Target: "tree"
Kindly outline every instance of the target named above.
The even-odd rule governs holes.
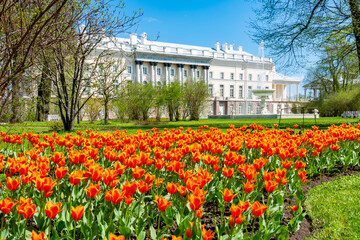
[[[92,87],[96,92],[100,99],[101,97],[104,108],[104,123],[108,125],[109,115],[109,105],[113,100],[117,90],[123,82],[120,78],[121,74],[124,72],[125,68],[124,63],[119,59],[108,56],[103,58],[99,59],[98,64],[98,69],[95,74],[91,82]]]
[[[190,120],[198,120],[200,119],[200,115],[203,109],[205,108],[209,95],[208,89],[206,84],[203,80],[197,81],[193,80],[189,80],[184,84],[183,89],[183,100],[185,104],[185,106],[190,116]]]
[[[169,84],[165,86],[164,93],[164,102],[168,112],[169,120],[173,122],[174,118],[175,118],[177,122],[179,119],[179,110],[181,105],[182,97],[183,99],[183,94],[180,83],[177,79],[177,81],[174,81]]]
[[[296,62],[302,55],[303,50],[316,49],[325,43],[329,42],[334,35],[341,34],[346,41],[351,47],[351,51],[356,52],[356,56],[360,60],[360,15],[359,0],[281,0],[277,1],[269,0],[259,0],[261,7],[256,10],[257,19],[252,22],[254,40],[259,41],[264,40],[268,48],[271,48],[271,54],[280,58],[293,56]],[[358,68],[360,71],[360,62],[358,60]],[[291,59],[288,59],[287,63],[292,63]]]
[[[99,99],[92,97],[86,103],[84,107],[84,110],[87,115],[89,119],[91,124],[99,117],[99,114],[101,110],[101,102]]]
[[[58,106],[59,111],[65,130],[69,131],[74,129],[74,125],[76,118],[87,101],[94,93],[89,94],[83,101],[80,101],[84,93],[88,88],[92,78],[96,72],[100,59],[107,56],[111,53],[109,49],[116,47],[116,42],[112,38],[125,31],[134,24],[134,21],[141,16],[141,12],[134,12],[132,16],[128,16],[123,13],[124,4],[120,1],[118,5],[110,4],[114,1],[102,0],[91,1],[85,0],[69,0],[66,13],[63,13],[62,18],[67,20],[67,25],[61,24],[56,31],[57,35],[62,35],[66,36],[67,40],[55,44],[44,50],[39,63],[41,71],[46,65],[42,64],[44,59],[51,63],[48,68],[49,72],[48,77],[51,78],[53,85],[53,92],[57,101],[53,103]],[[90,60],[94,63],[90,69],[86,69]]]
[[[11,96],[12,102],[12,122],[17,122],[19,119],[19,94],[23,79],[23,75],[26,70],[33,65],[35,57],[40,49],[53,44],[54,25],[59,23],[59,16],[68,0],[24,0],[20,1],[8,0],[0,0],[0,97],[0,117],[6,105]]]

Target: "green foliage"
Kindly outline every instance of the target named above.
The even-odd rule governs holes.
[[[190,120],[198,120],[200,119],[200,115],[202,111],[206,106],[207,99],[209,98],[209,94],[207,86],[205,82],[203,81],[187,81],[184,86],[183,89],[183,100],[186,108],[190,116]]]
[[[177,122],[179,119],[179,111],[181,104],[181,103],[183,96],[183,92],[179,81],[177,80],[165,86],[164,93],[164,102],[166,106],[168,113],[170,122],[176,119]]]
[[[315,232],[311,239],[317,240],[324,239],[360,239],[360,204],[359,206],[360,198],[360,176],[356,175],[351,176],[340,177],[333,181],[325,183],[312,189],[309,193],[309,197],[305,204],[308,214],[312,220],[313,225]]]
[[[337,92],[328,94],[322,99],[317,102],[310,103],[309,106],[314,106],[318,107],[320,112],[324,114],[328,113],[333,116],[337,116],[341,115],[345,111],[355,111],[360,110],[360,85],[353,85],[352,87],[347,89],[343,89]]]

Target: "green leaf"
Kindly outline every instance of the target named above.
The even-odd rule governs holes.
[[[150,226],[149,230],[150,228],[150,235],[152,239],[157,239],[157,235],[156,231],[153,226]]]

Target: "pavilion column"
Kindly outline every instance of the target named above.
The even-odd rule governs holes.
[[[140,61],[140,82],[142,85],[143,81],[143,61]]]
[[[169,71],[171,64],[169,63],[164,63],[165,69],[165,83],[168,85],[170,83],[169,74],[170,76]]]
[[[209,78],[208,80],[209,75],[208,77],[209,66],[203,66],[203,69],[204,81],[208,87]]]
[[[191,69],[191,79],[194,80],[195,80],[195,71],[197,67],[196,65],[190,65]]]
[[[274,88],[275,90],[273,94],[272,95],[272,99],[273,101],[276,100],[277,86],[275,82],[274,84]]]
[[[184,78],[183,74],[184,70],[184,64],[177,64],[178,68],[179,76],[179,80],[182,86],[184,83]]]
[[[288,87],[289,87],[288,92],[288,96],[289,94],[288,99],[290,102],[292,100],[291,97],[291,86],[293,85],[289,84]]]
[[[284,101],[285,97],[284,94],[286,86],[287,85],[283,84],[281,86],[282,91],[281,92],[281,101]]]
[[[135,60],[137,61],[135,61],[136,67],[136,77],[135,82],[141,83],[142,77],[142,61]]]
[[[299,101],[299,84],[297,84],[296,87],[296,101]]]
[[[155,70],[156,62],[150,62],[150,66],[151,70],[150,72],[151,80],[151,85],[154,86],[155,86]]]

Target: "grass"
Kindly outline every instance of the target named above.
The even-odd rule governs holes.
[[[310,190],[308,199],[305,204],[309,216],[312,220],[313,228],[315,232],[311,238],[311,240],[346,239],[360,239],[360,175],[351,175],[353,176],[340,177],[330,182],[325,183]]]
[[[119,120],[110,120],[108,125],[104,125],[102,121],[96,121],[92,124],[88,121],[83,121],[79,124],[75,124],[75,130],[84,130],[88,128],[98,131],[105,131],[126,130],[130,133],[136,133],[137,129],[140,129],[144,131],[149,130],[155,127],[160,129],[167,128],[178,128],[182,126],[185,128],[191,127],[192,128],[196,128],[202,125],[207,125],[210,127],[215,127],[223,129],[227,129],[231,123],[237,127],[245,124],[249,125],[253,123],[259,124],[265,127],[272,127],[276,122],[282,130],[288,127],[292,128],[294,124],[296,124],[303,127],[303,119],[281,119],[280,124],[278,119],[238,119],[234,120],[228,119],[202,119],[199,121],[188,121],[170,122],[163,120],[158,123],[152,120],[148,121],[146,125],[137,125],[133,122],[126,123]],[[25,122],[13,125],[0,125],[0,131],[8,131],[10,128],[10,133],[15,134],[21,133],[24,131],[30,131],[34,133],[47,133],[53,130],[53,127],[57,125],[62,125],[58,122]],[[320,129],[324,129],[333,124],[351,123],[355,124],[359,121],[356,119],[346,119],[338,117],[332,117],[328,118],[322,118],[316,119],[316,124],[314,119],[304,119],[304,125],[305,129],[309,129],[314,125],[320,126]]]

